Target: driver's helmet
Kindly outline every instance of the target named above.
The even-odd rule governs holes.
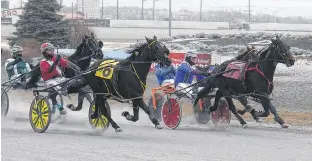
[[[43,44],[42,44],[40,48],[41,53],[42,55],[44,51],[48,49],[53,50],[56,48],[53,46],[54,45],[48,42]]]
[[[187,53],[186,51],[185,58],[197,58],[197,54],[193,53],[195,52],[189,51]]]
[[[23,48],[22,47],[17,45],[13,45],[12,50],[11,48],[12,53],[12,57],[14,58],[18,56],[22,56]]]

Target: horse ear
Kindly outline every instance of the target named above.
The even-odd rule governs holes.
[[[145,36],[146,41],[149,43],[151,40]]]
[[[247,51],[248,51],[252,50],[248,47],[250,46],[247,46]]]
[[[104,45],[102,41],[99,41],[98,43],[100,50]]]
[[[157,40],[157,37],[154,35],[153,39],[156,40]]]
[[[88,36],[84,34],[85,39],[86,39],[90,38]]]
[[[85,42],[86,41],[85,34],[82,38],[82,41]]]
[[[280,40],[279,36],[277,34],[276,36],[276,40]]]
[[[91,32],[91,38],[94,39],[95,39],[95,36],[93,32]]]
[[[252,46],[252,49],[255,49],[255,46]]]

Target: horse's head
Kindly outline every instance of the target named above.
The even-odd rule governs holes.
[[[278,62],[285,64],[288,67],[293,66],[295,61],[295,60],[291,52],[290,53],[290,48],[285,42],[281,41],[279,37],[277,36],[276,35],[276,39],[271,39],[272,43],[271,46],[274,54],[273,59],[274,59]]]
[[[101,41],[97,42],[93,33],[91,33],[91,37],[84,35],[82,45],[83,43],[84,47],[82,50],[83,56],[87,58],[91,57],[98,60],[103,59],[103,54],[102,50],[101,50],[103,46],[103,42]]]
[[[171,65],[171,61],[168,56],[169,56],[170,52],[170,50],[163,44],[158,41],[156,36],[154,36],[153,39],[148,39],[150,38],[144,37],[146,38],[148,51],[149,51],[148,58],[151,61],[155,61],[163,65],[167,66]]]

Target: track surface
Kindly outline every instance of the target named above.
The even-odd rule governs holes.
[[[269,128],[265,125],[255,125],[251,123],[249,128],[243,129],[234,121],[230,127],[224,131],[213,130],[212,125],[198,125],[192,117],[184,117],[179,129],[173,130],[156,130],[148,120],[147,116],[140,110],[140,120],[135,123],[129,122],[120,116],[122,110],[129,110],[126,104],[113,107],[112,110],[113,119],[123,128],[124,132],[118,134],[110,127],[106,132],[102,134],[91,129],[88,123],[87,116],[87,105],[81,112],[73,112],[69,111],[67,116],[55,123],[51,124],[46,133],[40,134],[36,133],[32,130],[28,120],[28,106],[26,103],[23,109],[13,106],[6,119],[2,119],[2,160],[7,161],[28,161],[33,160],[54,161],[104,160],[121,161],[144,160],[167,160],[165,161],[178,160],[213,160],[250,161],[277,160],[306,161],[311,160],[312,156],[311,150],[312,144],[311,130],[305,130],[300,134],[296,134],[300,130],[288,129],[281,129],[276,124]]]

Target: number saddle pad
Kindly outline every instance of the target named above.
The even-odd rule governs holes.
[[[104,61],[98,66],[98,70],[96,71],[95,76],[105,79],[109,79],[108,80],[112,79],[113,74],[114,70],[114,69],[119,62],[120,61],[114,60],[106,60]]]

